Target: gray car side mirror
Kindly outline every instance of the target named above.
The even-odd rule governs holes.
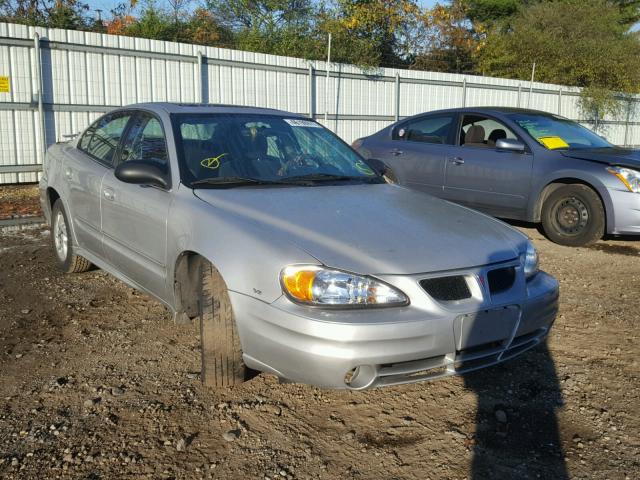
[[[150,162],[131,160],[119,164],[116,168],[114,174],[117,179],[125,183],[154,186],[167,189],[169,185],[165,173],[161,167]]]
[[[519,140],[515,139],[503,138],[496,141],[496,150],[509,151],[523,153],[526,148],[524,143]]]

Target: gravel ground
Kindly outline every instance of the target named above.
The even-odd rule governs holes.
[[[640,390],[639,345],[640,241],[606,240],[589,249],[560,247],[547,241],[533,228],[522,228],[540,249],[542,266],[561,282],[561,311],[547,344],[502,365],[460,377],[365,392],[328,391],[297,384],[280,384],[273,376],[261,375],[240,387],[216,392],[200,385],[198,332],[195,326],[174,325],[164,306],[98,270],[76,275],[62,275],[55,266],[47,230],[42,227],[4,229],[0,233],[0,478],[147,478],[392,479],[541,478],[640,479]]]

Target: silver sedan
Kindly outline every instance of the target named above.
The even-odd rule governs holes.
[[[115,110],[101,117],[73,141],[53,145],[48,151],[40,187],[42,205],[50,222],[56,259],[64,272],[83,272],[94,264],[167,305],[178,323],[199,320],[204,384],[222,387],[240,383],[255,369],[286,379],[325,387],[359,389],[412,382],[467,372],[512,358],[545,340],[558,309],[558,283],[538,268],[537,252],[525,236],[510,226],[479,213],[385,181],[358,154],[322,125],[298,115],[274,110],[223,106],[140,104]]]

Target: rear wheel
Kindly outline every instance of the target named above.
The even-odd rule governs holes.
[[[546,200],[542,209],[542,223],[544,231],[548,238],[558,244],[570,246],[585,246],[596,242],[603,236],[605,227],[605,212],[601,200],[595,191],[586,185],[576,184],[571,184],[559,188],[552,192]]]
[[[248,372],[242,358],[242,351],[230,300],[225,283],[221,275],[209,262],[203,261],[201,265],[201,277],[199,301],[202,362],[202,370],[201,377],[204,385],[214,387],[229,387],[244,382]]]
[[[51,237],[58,265],[63,272],[68,273],[79,273],[84,272],[90,269],[92,264],[87,259],[75,254],[68,219],[62,202],[59,198],[54,204],[52,210]]]

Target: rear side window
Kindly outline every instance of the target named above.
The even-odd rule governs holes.
[[[119,143],[120,139],[131,116],[130,112],[117,112],[117,113],[106,115],[97,120],[85,133],[80,140],[78,145],[80,149],[102,163],[111,166],[113,163],[113,157]]]
[[[424,117],[409,121],[400,126],[394,133],[393,139],[435,144],[448,144],[455,117],[451,115],[436,116]]]

